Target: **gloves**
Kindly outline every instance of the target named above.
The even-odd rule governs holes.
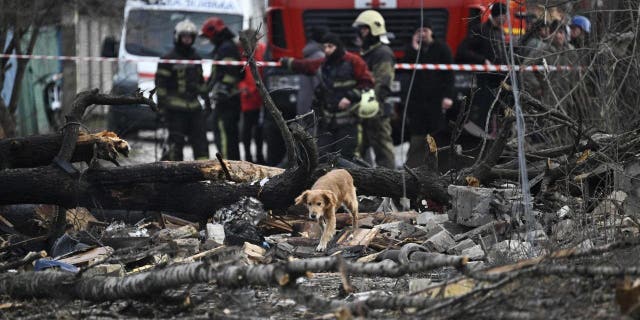
[[[282,57],[284,58],[280,58],[279,61],[281,65],[279,66],[282,68],[290,69],[291,68],[291,64],[293,60],[293,58],[287,57]]]

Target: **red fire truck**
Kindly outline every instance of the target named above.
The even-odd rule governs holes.
[[[446,41],[455,53],[458,46],[473,26],[487,20],[489,16],[489,6],[498,0],[321,0],[269,0],[267,10],[267,38],[271,57],[276,60],[282,57],[302,57],[302,50],[306,43],[306,31],[315,26],[325,26],[332,32],[338,34],[349,50],[358,50],[354,44],[356,32],[352,24],[359,13],[368,9],[378,10],[385,19],[386,29],[392,36],[390,46],[394,51],[397,58],[401,58],[406,44],[410,42],[411,37],[422,17],[429,20],[433,26],[434,37]],[[265,82],[268,88],[289,96],[280,98],[281,104],[291,103],[295,104],[295,92],[299,85],[297,75],[275,71],[265,73]],[[522,1],[510,1],[513,33],[507,36],[512,39],[524,32],[526,21],[526,10]],[[461,96],[473,86],[471,74],[459,72],[456,75],[456,87]],[[396,81],[392,89],[396,92],[395,103],[399,105],[401,93],[401,81]],[[509,30],[505,23],[505,30]]]

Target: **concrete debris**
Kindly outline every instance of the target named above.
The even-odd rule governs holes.
[[[444,214],[436,214],[433,212],[427,211],[425,212],[419,213],[417,217],[416,224],[421,225],[426,225],[429,221],[434,222],[440,224],[441,224],[449,220],[448,215]]]
[[[485,257],[485,253],[483,249],[482,249],[480,245],[475,245],[475,246],[462,250],[461,255],[469,257],[470,260],[475,260],[473,261],[481,260]]]
[[[518,196],[517,190],[513,189],[504,189],[484,188],[463,186],[449,185],[448,192],[451,197],[452,208],[449,212],[449,216],[450,220],[469,227],[478,227],[493,221],[498,218],[499,213],[508,212],[512,212],[513,202],[509,202]]]
[[[447,253],[457,255],[461,255],[462,251],[466,249],[470,248],[476,245],[476,244],[473,240],[469,239],[464,239],[448,250]]]
[[[428,239],[423,245],[432,251],[441,253],[445,252],[456,244],[454,239],[451,236],[448,231],[442,230]]]
[[[221,224],[206,223],[206,238],[207,240],[211,240],[219,244],[223,244],[225,239],[224,226]]]

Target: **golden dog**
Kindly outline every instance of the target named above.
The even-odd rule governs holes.
[[[309,218],[317,220],[322,228],[322,235],[316,251],[325,251],[329,242],[335,234],[336,230],[336,218],[335,214],[338,207],[343,203],[352,215],[352,220],[353,230],[357,229],[358,203],[352,177],[349,172],[343,169],[337,169],[329,172],[317,180],[314,184],[311,189],[305,191],[294,200],[296,204],[305,204],[309,213]]]

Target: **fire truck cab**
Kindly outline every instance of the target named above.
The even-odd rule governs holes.
[[[354,43],[356,32],[351,25],[360,12],[369,9],[376,9],[385,17],[386,29],[391,35],[390,46],[394,51],[397,58],[402,58],[405,47],[410,41],[416,26],[421,22],[421,16],[431,22],[435,38],[446,41],[455,54],[457,48],[472,27],[487,20],[489,16],[489,6],[497,0],[327,0],[322,1],[308,0],[269,0],[267,8],[267,22],[269,50],[274,60],[284,57],[302,58],[302,50],[306,43],[306,34],[313,26],[325,26],[331,32],[338,34],[349,50],[358,50]],[[265,73],[265,82],[269,90],[289,95],[290,97],[278,100],[295,104],[295,93],[299,86],[299,76],[278,71]],[[511,0],[512,34],[506,34],[512,39],[524,32],[526,12],[524,5]],[[457,72],[456,77],[456,88],[460,97],[473,86],[472,77],[469,73]],[[396,93],[391,102],[400,104],[402,95],[402,77],[398,77],[391,89]],[[504,30],[509,30],[506,24]]]

